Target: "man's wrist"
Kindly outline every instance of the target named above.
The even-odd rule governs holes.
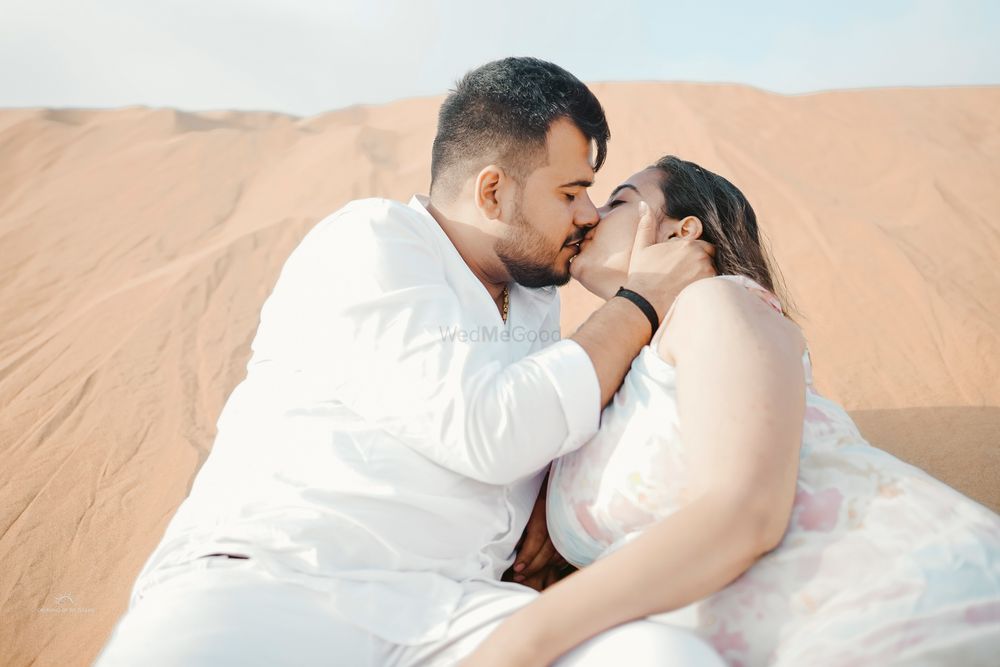
[[[655,309],[659,319],[662,321],[667,309],[676,296],[677,291],[671,288],[669,292],[665,290],[663,285],[655,285],[636,279],[629,279],[622,285],[627,289],[631,290],[645,297]]]
[[[613,295],[605,304],[603,308],[610,308],[609,313],[612,313],[613,320],[619,327],[634,331],[639,334],[647,341],[651,338],[650,327],[648,320],[641,310],[624,298],[615,298]]]
[[[615,296],[623,298],[629,301],[640,310],[649,322],[650,328],[651,336],[656,332],[659,327],[659,317],[653,305],[641,294],[623,286],[616,292]]]

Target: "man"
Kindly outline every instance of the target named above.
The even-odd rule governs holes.
[[[224,664],[455,665],[504,618],[538,594],[518,583],[500,581],[528,520],[549,462],[585,443],[598,429],[600,413],[680,288],[713,272],[705,246],[662,243],[637,250],[626,286],[649,301],[656,315],[643,313],[644,301],[613,297],[568,339],[559,340],[558,285],[566,284],[577,245],[600,218],[586,191],[605,158],[609,134],[603,110],[587,86],[556,65],[530,58],[509,58],[482,66],[464,77],[442,105],[433,151],[430,199],[416,195],[407,205],[377,198],[352,202],[314,227],[290,256],[263,310],[246,378],[233,392],[219,420],[216,443],[185,500],[135,583],[130,606],[97,664]],[[657,632],[647,620],[633,629],[651,638]]]

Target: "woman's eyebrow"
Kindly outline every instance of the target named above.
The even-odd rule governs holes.
[[[630,189],[634,191],[639,194],[638,188],[630,184],[626,183],[618,186],[611,193],[608,198],[609,200],[615,197],[618,193],[624,189]]]

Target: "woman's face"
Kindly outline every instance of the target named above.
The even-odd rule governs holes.
[[[645,201],[656,220],[660,221],[665,202],[661,187],[661,173],[658,169],[650,168],[634,174],[615,188],[605,204],[599,208],[600,222],[587,235],[581,246],[581,252],[572,260],[569,273],[589,291],[606,299],[611,298],[627,277],[629,262],[639,220],[639,202]],[[664,226],[658,224],[656,242],[661,242]]]

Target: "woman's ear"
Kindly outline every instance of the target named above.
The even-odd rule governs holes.
[[[700,219],[695,216],[688,216],[680,220],[668,220],[661,223],[661,227],[658,235],[657,242],[661,242],[665,240],[678,239],[697,240],[702,236],[703,228]]]
[[[474,195],[477,208],[481,211],[484,217],[491,220],[500,218],[502,210],[500,191],[505,184],[506,178],[502,168],[491,164],[483,168],[476,177]]]
[[[677,237],[688,240],[698,240],[702,235],[703,231],[703,227],[700,219],[695,216],[687,216],[678,222],[675,232]]]

